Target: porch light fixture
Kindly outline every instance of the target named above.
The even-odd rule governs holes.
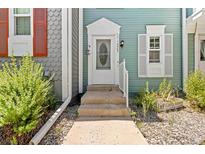
[[[120,43],[120,47],[123,48],[124,44],[124,40],[121,40]]]

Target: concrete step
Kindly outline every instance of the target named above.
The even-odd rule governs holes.
[[[127,98],[123,97],[123,93],[120,91],[87,91],[81,99],[81,104],[107,104],[105,103],[110,104],[126,104],[126,99]]]
[[[79,112],[79,116],[82,117],[89,117],[93,116],[98,117],[118,117],[122,116],[124,117],[129,116],[129,112],[128,109],[127,109],[125,104],[82,104],[79,109],[78,112]]]
[[[108,84],[95,84],[93,85],[88,85],[87,87],[87,91],[115,91],[113,90],[117,91],[121,91],[120,90],[118,85]]]

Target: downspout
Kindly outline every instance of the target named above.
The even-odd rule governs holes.
[[[79,8],[79,93],[82,93],[83,91],[83,8]]]
[[[186,78],[187,80],[188,74],[188,41],[187,36],[188,38],[187,34],[186,23],[186,8],[182,8],[182,50],[183,54],[182,54],[183,70],[183,75],[182,73],[183,79],[183,89],[184,89]]]

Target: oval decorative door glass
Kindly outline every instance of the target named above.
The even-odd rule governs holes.
[[[110,52],[111,40],[97,40],[96,42],[97,44],[97,48],[96,52],[97,50],[96,59],[96,69],[101,70],[107,70],[111,68],[110,61]]]

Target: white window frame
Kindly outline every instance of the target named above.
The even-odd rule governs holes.
[[[152,36],[151,34],[148,39],[149,43],[148,41],[149,45],[148,43],[148,58],[149,64],[157,64],[161,63],[162,58],[161,55],[162,50],[161,47],[162,49],[161,44],[161,40],[162,42],[161,36],[156,36],[158,35]],[[153,38],[159,37],[159,49],[154,49],[150,48],[150,41],[151,37],[155,37]],[[150,51],[159,51],[159,62],[150,62]]]
[[[164,46],[165,42],[164,44],[165,27],[167,26],[163,25],[147,25],[146,27],[147,43],[146,48],[147,46],[147,76],[145,77],[157,77],[155,78],[161,77],[165,77],[164,72],[164,57],[165,59],[164,48],[165,50]],[[150,43],[150,37],[159,37],[160,39],[160,62],[156,63],[150,63],[149,60]],[[153,50],[155,50],[154,48]]]
[[[8,41],[9,39],[9,48],[8,55],[11,56],[22,56],[28,54],[31,56],[33,56],[33,9],[30,9],[30,14],[14,14],[14,8],[10,8],[9,11],[9,37]],[[24,17],[22,16],[26,17],[30,16],[30,35],[15,35],[15,17]]]
[[[30,13],[26,14],[15,14],[14,11],[15,8],[12,9],[12,13],[14,20],[13,26],[15,26],[11,28],[14,30],[14,35],[17,35],[15,34],[16,32],[16,27],[15,18],[18,17],[30,17],[30,19],[31,21],[31,10],[33,9],[30,9]],[[31,27],[32,22],[30,21],[30,34],[29,34],[30,36],[32,32]],[[29,36],[27,35],[19,35],[22,36]]]

